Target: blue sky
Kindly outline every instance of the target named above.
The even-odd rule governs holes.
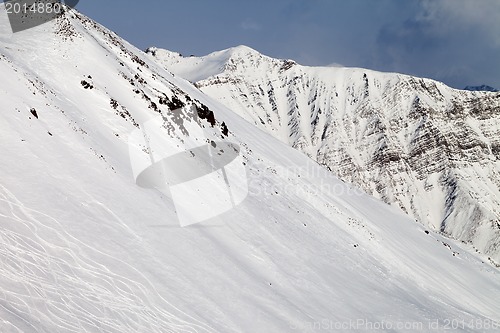
[[[152,45],[185,54],[204,55],[214,51],[242,44],[249,46],[269,56],[293,59],[304,65],[341,65],[367,68],[384,71],[393,71],[437,79],[453,87],[462,88],[467,85],[487,84],[500,89],[500,0],[265,0],[151,0],[147,1],[81,0],[77,9],[116,32],[130,42],[143,50]]]

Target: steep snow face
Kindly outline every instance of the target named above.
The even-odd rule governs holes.
[[[301,66],[292,61],[272,59],[245,47],[238,47],[199,58],[183,58],[179,56],[173,61],[159,50],[149,55],[170,70],[195,82],[197,87],[280,140],[304,152],[317,162],[327,167],[342,179],[399,208],[424,224],[451,237],[471,244],[481,251],[500,263],[500,93],[470,92],[451,89],[440,82],[403,75],[352,68],[319,68]],[[194,62],[200,67],[194,72],[206,74],[201,77],[190,72]],[[214,71],[204,71],[202,66],[208,62]]]
[[[441,330],[454,319],[464,321],[463,332],[498,326],[500,309],[500,274],[487,262],[482,262],[468,245],[444,239],[439,233],[428,232],[398,211],[340,181],[304,155],[253,126],[182,79],[173,76],[128,43],[96,23],[73,11],[48,24],[12,35],[0,7],[0,155],[0,332],[314,332],[321,323],[334,327],[353,327],[369,330],[370,325],[390,331]],[[174,148],[194,136],[185,132],[195,121],[191,114],[196,111],[205,133],[194,139],[237,143],[240,147],[249,187],[248,198],[234,209],[195,226],[180,229],[173,202],[161,191],[137,186],[129,157],[129,135],[160,116],[165,125],[159,134]],[[144,149],[145,156],[152,156],[153,150]]]

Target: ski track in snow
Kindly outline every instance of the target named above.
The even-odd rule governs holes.
[[[0,218],[2,222],[0,229],[0,306],[4,313],[9,313],[12,318],[3,318],[0,322],[0,331],[19,332],[52,332],[56,331],[77,332],[214,332],[214,330],[199,322],[179,310],[155,293],[151,283],[135,269],[117,258],[112,258],[85,244],[64,232],[59,222],[44,213],[31,209],[18,200],[8,189],[0,184]],[[94,251],[119,263],[128,272],[127,276],[138,276],[143,282],[131,280],[115,273],[85,255],[88,251]],[[152,306],[151,298],[161,298],[163,307]]]

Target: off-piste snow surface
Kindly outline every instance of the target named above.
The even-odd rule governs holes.
[[[260,130],[179,77],[173,75],[115,34],[71,9],[55,21],[12,35],[3,6],[0,10],[0,175],[0,332],[313,332],[321,329],[383,327],[383,331],[428,331],[437,327],[441,331],[454,320],[465,324],[456,331],[483,331],[500,320],[500,277],[497,269],[480,259],[469,247],[427,230],[397,210],[345,184],[301,153]],[[194,109],[213,110],[216,122],[201,119],[208,137],[235,142],[241,147],[249,190],[247,198],[236,208],[200,224],[181,229],[173,202],[161,191],[136,185],[129,156],[128,135],[150,119],[161,116],[165,122],[164,136],[175,146],[184,138],[177,119]],[[229,131],[224,135],[223,121]]]

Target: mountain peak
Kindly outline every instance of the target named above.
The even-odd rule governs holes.
[[[216,54],[224,54],[228,55],[227,61],[228,60],[237,58],[247,60],[255,57],[272,59],[274,58],[269,57],[254,49],[245,45],[240,45],[233,47],[223,50],[216,52],[213,53]]]
[[[212,60],[216,60],[222,64],[231,66],[235,61],[241,65],[243,63],[255,61],[257,59],[265,59],[274,60],[274,59],[264,55],[258,51],[250,47],[243,45],[239,45],[237,46],[222,50],[213,52],[207,55],[199,58],[208,58]],[[227,67],[223,68],[227,70]]]
[[[146,52],[154,61],[184,78],[193,82],[197,82],[223,73],[227,71],[237,70],[242,64],[247,63],[252,65],[250,66],[260,65],[264,59],[268,59],[269,61],[280,62],[279,60],[273,59],[263,55],[257,51],[245,45],[240,45],[230,48],[213,52],[204,56],[197,56],[191,55],[187,57],[179,53],[153,47],[148,48]]]
[[[281,70],[286,70],[297,64],[294,60],[277,59],[267,56],[252,48],[244,45],[239,45],[226,49],[213,52],[207,55],[198,57],[194,56],[185,57],[178,53],[153,47],[147,49],[146,52],[153,60],[169,70],[184,78],[194,82],[198,82],[213,77],[219,76],[224,73],[229,72],[236,74],[238,73],[242,74],[251,71],[267,72],[274,69]]]
[[[232,47],[226,50],[231,52],[234,54],[250,54],[248,53],[255,54],[260,54],[261,53],[252,48],[245,45],[237,45],[239,46]]]

